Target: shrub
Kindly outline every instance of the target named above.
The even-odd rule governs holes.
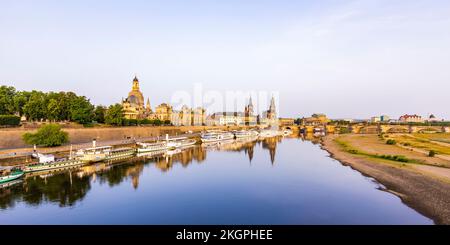
[[[437,154],[436,153],[434,150],[430,150],[428,155],[429,157],[433,157]]]
[[[18,126],[20,123],[20,117],[13,115],[0,115],[0,125],[14,126]]]
[[[400,155],[382,155],[378,157],[380,157],[380,158],[394,161],[403,162],[409,162],[410,160],[404,156]]]
[[[128,120],[128,125],[126,126],[137,126],[138,124],[138,120],[136,119],[128,119],[127,122]]]
[[[388,139],[386,142],[386,144],[391,145],[395,145],[397,142],[396,141],[392,139]]]
[[[352,154],[358,154],[358,151],[354,149],[350,149],[348,152]]]
[[[140,121],[140,124],[145,125],[152,124],[152,121],[148,119],[144,119]]]
[[[350,129],[347,127],[342,127],[339,129],[339,133],[342,134],[346,134],[351,133]]]
[[[59,146],[69,141],[68,133],[61,130],[60,126],[56,124],[49,124],[43,126],[35,133],[24,133],[23,138],[24,142],[30,145],[34,145],[45,146],[50,147]]]

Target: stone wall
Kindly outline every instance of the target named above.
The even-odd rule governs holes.
[[[239,127],[217,127],[195,126],[182,126],[178,127],[170,126],[137,126],[133,127],[105,127],[83,128],[72,128],[62,129],[69,133],[70,143],[74,144],[91,142],[95,137],[99,142],[103,141],[118,140],[130,138],[139,138],[157,136],[163,136],[167,134],[173,135],[180,134],[190,131],[197,132],[208,129],[236,129]],[[37,129],[12,128],[7,129],[0,129],[0,149],[27,147],[27,146],[22,139],[22,135],[27,132],[35,132]]]

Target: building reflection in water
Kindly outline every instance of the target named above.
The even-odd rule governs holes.
[[[268,149],[270,154],[270,158],[272,165],[273,165],[275,161],[276,149],[278,143],[281,142],[282,138],[283,137],[270,137],[272,138],[267,138],[262,141],[262,146],[264,149]]]
[[[169,171],[176,164],[187,167],[194,162],[201,164],[206,160],[207,152],[212,150],[236,152],[244,152],[248,157],[250,165],[254,157],[256,145],[262,144],[262,149],[267,149],[269,153],[271,163],[274,164],[277,144],[283,139],[280,137],[257,140],[257,138],[242,140],[234,140],[227,142],[219,142],[202,146],[194,146],[186,149],[164,152],[157,154],[137,157],[120,162],[107,162],[84,166],[79,168],[64,169],[47,172],[40,172],[26,175],[25,179],[5,184],[0,186],[0,209],[5,209],[13,207],[17,202],[22,201],[28,205],[37,206],[44,203],[56,203],[61,207],[68,207],[76,205],[76,203],[83,200],[90,189],[92,184],[96,182],[109,185],[111,187],[117,186],[127,180],[130,180],[133,189],[139,189],[139,180],[146,165],[153,164],[158,169],[163,172]]]

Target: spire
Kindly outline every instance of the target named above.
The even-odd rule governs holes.
[[[249,101],[249,106],[253,106],[252,99],[251,95]]]
[[[139,81],[136,75],[133,80],[133,85],[132,89],[135,91],[139,91],[140,90],[139,85]]]
[[[148,97],[147,101],[147,105],[146,106],[149,110],[151,108],[150,105],[150,101]]]
[[[272,112],[275,112],[275,102],[273,94],[272,97],[271,102],[269,110]]]

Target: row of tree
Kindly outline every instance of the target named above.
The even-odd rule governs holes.
[[[95,106],[84,96],[79,96],[72,92],[50,92],[46,93],[39,91],[16,91],[15,87],[7,86],[0,86],[0,115],[12,115],[25,116],[30,121],[39,121],[43,120],[56,121],[71,121],[83,124],[88,124],[93,122],[104,123],[108,123],[120,126],[123,119],[122,106],[119,104],[113,105],[108,108],[104,106]]]
[[[94,122],[99,123],[105,123],[110,125],[121,126],[152,125],[168,125],[171,121],[161,121],[157,119],[153,120],[146,119],[140,120],[124,118],[122,105],[115,104],[108,107],[100,105],[95,106],[84,96],[79,96],[72,92],[50,92],[46,93],[39,91],[16,91],[15,87],[7,86],[0,86],[0,115],[5,115],[0,122],[4,121],[9,125],[13,125],[7,123],[16,119],[9,116],[12,115],[24,116],[30,121],[39,121],[46,120],[55,122],[64,121],[70,121],[85,124],[90,124]]]

